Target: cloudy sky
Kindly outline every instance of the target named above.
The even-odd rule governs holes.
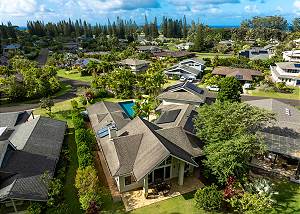
[[[192,19],[211,25],[235,25],[239,24],[241,20],[254,16],[281,15],[287,18],[289,21],[300,14],[300,0],[0,0],[0,22],[5,22],[9,21],[20,26],[25,26],[27,20],[33,20],[56,21],[69,18],[74,19],[80,18],[88,21],[91,23],[105,23],[108,17],[112,20],[117,16],[124,18],[134,18],[139,24],[143,23],[145,13],[150,19],[157,15],[159,21],[162,16],[177,17],[187,16],[188,22]]]

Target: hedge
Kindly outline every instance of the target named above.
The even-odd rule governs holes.
[[[99,188],[95,188],[95,185],[99,187],[99,182],[94,165],[93,155],[92,152],[92,148],[96,141],[93,132],[85,127],[85,123],[82,116],[79,112],[75,110],[72,116],[72,120],[74,125],[75,131],[75,139],[77,147],[77,153],[79,168],[76,173],[76,181],[75,185],[78,191],[79,196],[79,200],[83,209],[86,210],[91,206],[96,203],[99,207],[102,203],[101,200],[101,196]],[[95,183],[94,188],[82,188],[82,185],[88,184],[91,185],[91,183]],[[82,176],[83,173],[86,176]]]

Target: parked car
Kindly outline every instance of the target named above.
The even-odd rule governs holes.
[[[180,81],[184,82],[185,80],[186,82],[186,78],[183,76],[181,76]]]
[[[220,90],[218,86],[213,85],[211,86],[207,86],[206,88],[210,91],[214,91],[218,92]]]
[[[251,89],[252,87],[251,83],[245,83],[243,86],[244,89]]]

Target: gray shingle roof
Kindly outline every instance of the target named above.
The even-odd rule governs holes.
[[[12,148],[6,151],[3,162],[0,169],[1,172],[0,177],[1,182],[0,187],[0,202],[9,199],[34,200],[43,201],[47,200],[48,194],[47,196],[48,187],[47,182],[43,181],[42,177],[45,172],[49,172],[50,179],[54,175],[56,164],[59,158],[60,152],[64,138],[66,127],[66,122],[59,121],[44,117],[37,117],[37,118],[16,126],[14,131],[9,139],[10,143],[18,150]]]
[[[33,111],[24,111],[22,112],[16,112],[0,113],[0,127],[9,127],[11,128],[18,124],[25,122],[30,116],[32,112]]]
[[[205,102],[206,98],[206,91],[187,81],[186,82],[177,84],[166,88],[163,93],[158,96],[157,98],[161,100],[168,100],[173,102],[178,101],[182,103],[198,105]]]

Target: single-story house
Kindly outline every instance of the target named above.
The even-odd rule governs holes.
[[[21,48],[21,45],[19,44],[8,44],[10,45],[6,45],[2,46],[3,54],[5,56],[7,56],[8,52],[11,51],[15,51]]]
[[[131,58],[123,60],[120,63],[121,66],[125,66],[130,68],[134,73],[146,71],[150,63],[149,61],[136,59],[129,59]]]
[[[223,40],[219,42],[219,44],[224,45],[226,45],[228,47],[232,47],[234,43],[234,41],[230,40]]]
[[[276,63],[276,66],[271,66],[271,72],[272,80],[275,82],[284,82],[287,84],[285,85],[294,86],[299,86],[300,84],[300,63],[292,62],[282,62],[280,63]]]
[[[242,82],[251,82],[257,77],[262,77],[262,72],[257,70],[241,68],[228,67],[218,66],[220,67],[215,67],[213,71],[212,72],[213,75],[219,75],[224,77],[228,77],[233,76],[235,77]]]
[[[263,48],[259,47],[254,47],[251,49],[247,50],[243,50],[239,52],[239,56],[242,56],[248,58],[252,60],[261,59],[261,60],[268,59],[271,57],[271,53],[267,50]]]
[[[16,211],[15,201],[48,201],[48,182],[54,175],[57,162],[58,162],[62,146],[67,125],[64,122],[41,116],[34,117],[30,111],[23,111],[25,112],[0,113],[0,203],[12,203]]]
[[[197,78],[201,75],[205,68],[205,63],[203,60],[195,58],[192,58],[184,60],[173,66],[164,71],[167,76],[172,77],[176,75],[176,76],[180,77],[182,76],[186,78],[193,77]]]
[[[285,176],[289,177],[290,179],[299,183],[300,163],[300,114],[299,110],[292,106],[284,103],[275,99],[262,99],[258,100],[247,101],[245,102],[249,104],[256,107],[270,111],[275,113],[276,122],[269,124],[261,133],[264,138],[269,154],[264,161],[268,164],[258,164],[263,161],[258,161],[255,159],[251,162],[257,167],[261,167],[267,170],[276,172]]]
[[[203,155],[201,141],[193,134],[187,131],[181,126],[173,126],[162,128],[164,124],[173,122],[177,120],[185,120],[184,111],[181,115],[181,109],[174,110],[170,110],[169,113],[164,112],[155,124],[139,117],[130,120],[118,103],[100,102],[87,108],[90,120],[96,136],[98,145],[106,161],[106,167],[109,169],[110,175],[114,180],[119,192],[124,192],[143,187],[146,197],[148,193],[148,186],[152,183],[171,179],[172,178],[178,178],[178,184],[183,185],[184,181],[184,177],[194,170],[194,167],[199,167],[195,159]]]
[[[73,41],[65,43],[63,45],[64,49],[71,51],[75,51],[79,50],[80,46],[78,42],[71,42]]]
[[[186,42],[188,43],[183,43],[176,45],[177,46],[175,47],[181,51],[189,50],[194,44],[193,42]]]
[[[180,59],[189,58],[195,57],[195,53],[190,52],[186,51],[164,51],[157,53],[153,53],[154,57],[160,58],[171,57],[172,57]]]
[[[166,88],[157,98],[161,101],[162,101],[163,105],[174,104],[191,104],[197,106],[198,106],[205,103],[206,99],[206,91],[187,81],[186,82],[177,84]]]
[[[141,53],[158,53],[162,51],[162,49],[160,47],[156,46],[149,46],[143,45],[145,46],[137,46],[137,50]]]

